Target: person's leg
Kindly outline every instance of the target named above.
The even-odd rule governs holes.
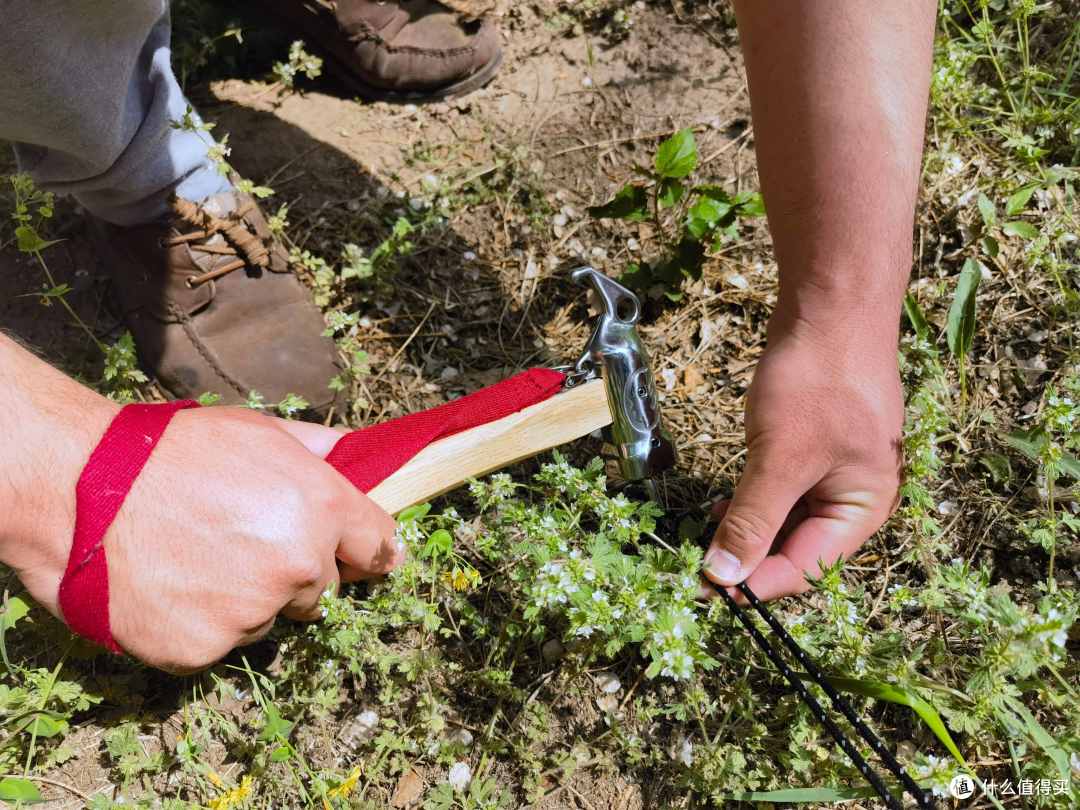
[[[20,169],[29,173],[40,187],[61,194],[71,194],[93,215],[120,226],[149,221],[167,214],[170,193],[196,202],[230,187],[207,158],[210,136],[176,128],[189,108],[170,66],[170,20],[167,0],[76,0],[11,0],[5,4],[0,37],[0,138],[15,142]]]
[[[74,196],[89,212],[124,321],[134,336],[142,360],[167,390],[182,398],[214,391],[228,404],[242,403],[256,390],[274,403],[289,393],[301,394],[316,410],[328,410],[335,395],[326,385],[338,371],[335,345],[323,336],[325,325],[306,288],[291,271],[287,250],[271,233],[253,197],[233,189],[208,158],[209,135],[177,128],[189,109],[170,66],[168,3],[163,0],[11,0],[3,5],[0,40],[0,138],[15,141],[19,164],[43,189]]]

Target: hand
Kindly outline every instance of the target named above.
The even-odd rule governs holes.
[[[105,539],[109,578],[110,618],[114,638],[125,651],[149,664],[176,673],[205,668],[238,646],[256,641],[270,630],[278,613],[297,620],[318,619],[320,594],[339,583],[385,574],[403,559],[393,541],[394,520],[321,460],[341,434],[329,428],[273,418],[247,410],[215,407],[177,412],[135,483]],[[57,519],[42,520],[43,535],[19,545],[24,551],[11,561],[33,597],[58,616],[57,594],[71,544],[74,516],[57,507]],[[89,455],[92,445],[71,454],[79,470]]]
[[[716,585],[731,586],[745,580],[761,599],[770,599],[806,590],[806,576],[820,576],[819,561],[828,564],[853,553],[894,511],[902,468],[903,401],[893,340],[857,339],[815,331],[802,322],[791,328],[770,323],[769,345],[759,363],[747,397],[745,425],[748,453],[746,466],[731,501],[717,505],[722,519],[706,557],[705,575]]]

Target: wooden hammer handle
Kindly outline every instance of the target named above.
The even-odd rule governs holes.
[[[584,436],[611,423],[612,419],[603,380],[594,379],[501,419],[453,435],[429,445],[367,494],[389,514],[395,514],[409,506],[425,502],[460,485],[468,479],[478,477]]]

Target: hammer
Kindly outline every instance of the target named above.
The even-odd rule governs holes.
[[[651,483],[656,475],[673,466],[676,456],[674,443],[662,423],[654,378],[636,327],[641,313],[640,301],[631,291],[591,267],[581,267],[571,273],[574,282],[592,287],[603,308],[584,351],[575,364],[556,369],[567,373],[564,389],[552,397],[510,415],[433,442],[367,494],[388,513],[395,514],[412,505],[425,502],[473,478],[479,477],[602,429],[617,452],[621,475],[627,480]]]

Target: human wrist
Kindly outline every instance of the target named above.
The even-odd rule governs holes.
[[[880,357],[894,363],[898,338],[900,314],[906,279],[894,274],[874,276],[866,273],[782,273],[779,297],[768,324],[768,337],[770,344],[790,339],[808,342],[835,356],[850,354],[867,357]]]
[[[3,365],[4,391],[0,396],[0,432],[5,438],[0,460],[7,474],[0,481],[0,506],[6,517],[0,529],[0,561],[20,572],[29,569],[53,568],[65,565],[75,520],[75,487],[84,464],[120,406],[76,383],[30,355],[13,357],[8,345],[1,348]]]

